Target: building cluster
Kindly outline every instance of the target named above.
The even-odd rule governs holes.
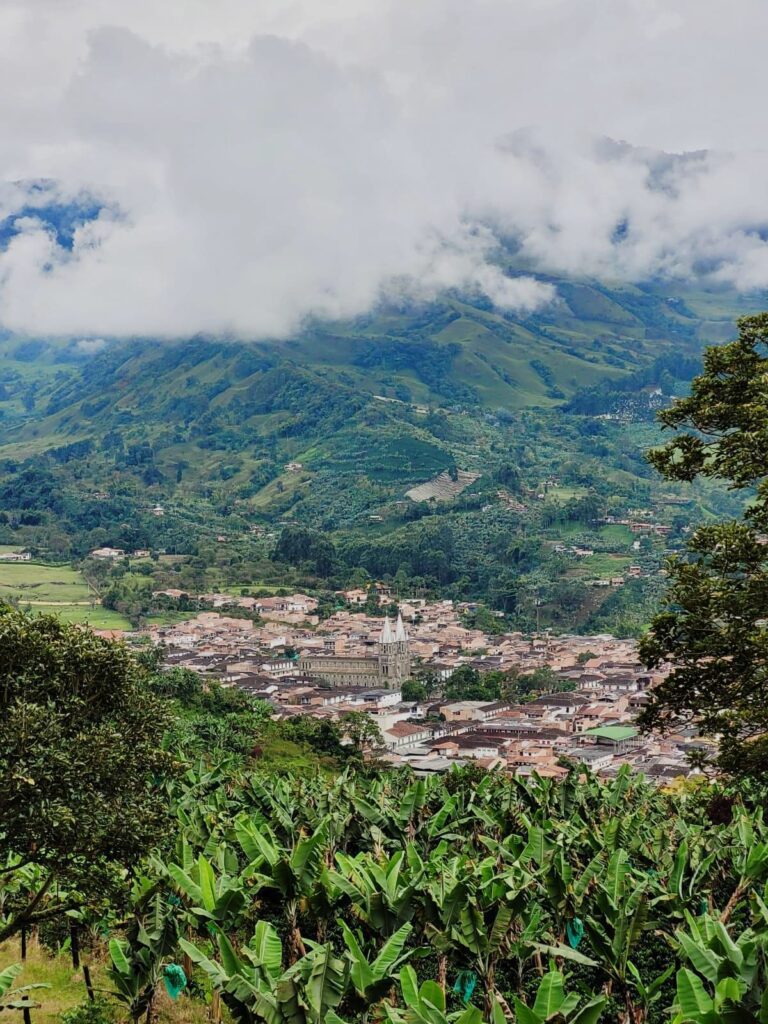
[[[176,625],[149,628],[152,639],[163,646],[165,667],[187,667],[271,703],[276,719],[303,715],[339,721],[346,712],[363,711],[377,722],[383,741],[383,757],[393,764],[408,765],[421,776],[445,771],[453,765],[471,763],[520,775],[563,776],[572,762],[587,764],[599,775],[610,776],[626,763],[661,783],[691,774],[689,754],[703,744],[693,727],[662,737],[640,735],[634,721],[648,699],[648,691],[664,677],[664,671],[649,672],[639,663],[635,641],[608,636],[543,635],[532,638],[519,633],[491,635],[463,624],[461,615],[472,607],[451,602],[401,601],[397,622],[346,609],[315,625],[316,602],[303,594],[277,599],[259,598],[261,623],[209,610]],[[414,675],[429,680],[433,693],[462,665],[484,674],[493,671],[523,675],[547,666],[552,690],[527,699],[516,696],[494,700],[403,699],[402,685]]]
[[[634,534],[647,534],[659,536],[668,536],[672,531],[672,526],[653,520],[653,513],[649,510],[641,510],[631,510],[627,517],[618,517],[610,515],[595,520],[600,525],[618,525],[626,527]]]

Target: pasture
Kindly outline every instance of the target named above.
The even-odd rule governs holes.
[[[32,562],[20,563],[8,563],[0,562],[0,596],[6,600],[13,599],[25,604],[35,605],[78,604],[82,602],[88,606],[95,597],[80,572],[66,565],[46,565]]]
[[[34,562],[6,563],[0,561],[0,600],[16,601],[21,608],[33,612],[57,614],[64,622],[86,623],[95,629],[129,629],[130,624],[127,618],[117,612],[101,607],[99,597],[90,587],[80,572],[67,565],[48,565]]]

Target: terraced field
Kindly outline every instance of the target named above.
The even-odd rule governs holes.
[[[406,492],[406,496],[415,501],[440,500],[449,500],[454,498],[479,478],[480,474],[468,471],[459,470],[455,480],[446,472],[441,473],[431,480],[411,488]]]

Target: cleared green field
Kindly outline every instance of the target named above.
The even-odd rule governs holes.
[[[29,611],[47,614],[56,614],[63,622],[87,625],[94,629],[116,629],[129,630],[133,628],[129,620],[118,612],[98,606],[93,607],[76,605],[42,605],[31,607]]]
[[[621,575],[626,568],[632,563],[632,558],[600,552],[581,560],[580,565],[584,570],[584,575],[592,577],[608,578]]]
[[[588,493],[588,489],[583,486],[553,486],[548,489],[547,496],[550,500],[554,500],[563,503],[572,499],[584,497]]]
[[[53,566],[34,563],[0,563],[0,598],[13,599],[34,605],[39,603],[50,604],[60,603],[65,604],[91,603],[93,595],[81,573],[68,566]]]
[[[0,600],[16,600],[23,609],[43,614],[55,614],[66,622],[87,624],[96,629],[131,629],[130,622],[125,616],[100,606],[98,598],[91,590],[80,572],[68,566],[55,566],[32,563],[0,563]]]
[[[602,526],[599,532],[601,537],[606,541],[618,544],[625,544],[628,546],[636,539],[635,535],[630,531],[628,527],[617,524],[609,524]]]

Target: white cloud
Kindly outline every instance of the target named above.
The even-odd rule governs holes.
[[[750,289],[768,286],[768,158],[754,132],[761,119],[764,38],[768,8],[761,0],[733,0],[726,17],[718,0],[334,0],[258,0],[168,0],[162,6],[148,0],[5,0],[0,9],[0,221],[15,218],[14,232],[0,258],[0,322],[17,330],[75,335],[183,335],[202,331],[248,337],[287,336],[308,316],[343,317],[366,311],[386,292],[429,298],[447,287],[484,294],[499,306],[527,311],[552,298],[552,289],[530,277],[508,277],[493,260],[499,237],[515,236],[528,266],[545,271],[624,277],[711,275],[711,279]],[[42,199],[65,203],[93,195],[106,205],[100,216],[76,228],[70,248],[34,212],[42,197],[16,182],[51,181]],[[661,151],[704,150],[684,159],[663,158]],[[600,142],[604,136],[628,140],[636,148]]]

